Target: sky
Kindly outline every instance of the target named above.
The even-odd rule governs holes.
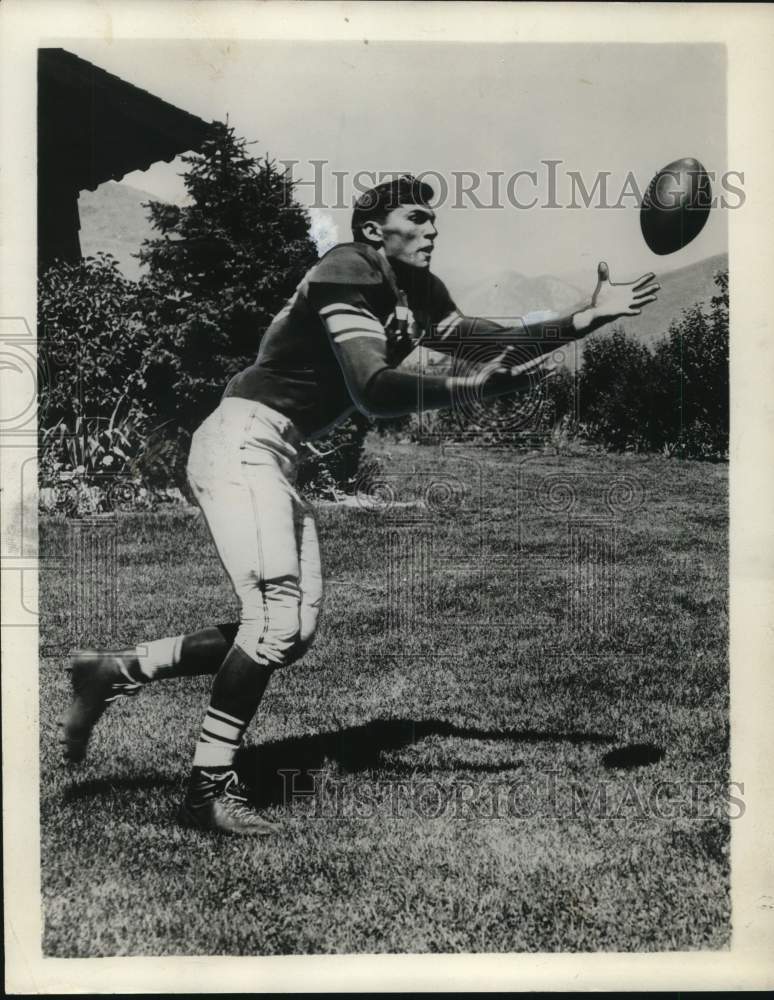
[[[352,200],[358,171],[426,173],[441,197],[437,212],[439,234],[432,270],[470,280],[508,270],[528,275],[588,275],[592,284],[598,259],[608,261],[613,280],[686,265],[727,249],[727,210],[715,209],[700,236],[687,247],[666,258],[651,254],[639,233],[638,196],[658,169],[680,157],[693,156],[718,178],[745,165],[727,163],[725,55],[722,45],[603,44],[583,45],[350,42],[91,42],[68,40],[60,44],[109,71],[207,120],[228,120],[260,156],[267,153],[279,161],[296,160],[297,198],[312,208],[316,230],[330,240],[349,240],[349,207]],[[124,182],[168,200],[184,199],[178,161],[125,176]],[[573,209],[570,173],[575,171],[589,191],[601,171],[607,171],[607,206],[583,207],[578,188]],[[454,199],[461,171],[481,177],[476,206],[466,194]],[[520,171],[535,172],[534,180],[525,174],[509,190],[507,181]],[[550,208],[549,179],[553,170],[555,194]],[[629,173],[637,185],[624,194]]]

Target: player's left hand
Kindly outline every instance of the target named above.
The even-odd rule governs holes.
[[[613,283],[610,279],[608,265],[601,261],[598,266],[598,282],[592,297],[591,307],[594,326],[599,326],[621,317],[639,315],[643,306],[655,300],[660,287],[657,283],[653,283],[654,273],[647,273],[632,283]]]

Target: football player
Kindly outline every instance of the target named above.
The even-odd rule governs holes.
[[[219,406],[193,434],[187,476],[239,603],[239,622],[206,628],[196,633],[160,639],[128,651],[79,653],[71,663],[73,698],[62,724],[63,753],[70,763],[83,760],[92,729],[109,703],[162,678],[214,674],[210,702],[204,719],[180,816],[182,822],[201,829],[248,835],[272,833],[275,827],[253,807],[234,769],[234,758],[274,671],[289,666],[306,652],[313,638],[323,597],[318,541],[312,512],[296,491],[294,481],[301,443],[324,433],[356,409],[376,419],[416,412],[420,392],[422,408],[445,408],[472,394],[484,399],[517,392],[550,375],[557,347],[582,337],[618,317],[635,315],[657,296],[651,273],[630,284],[612,284],[605,264],[599,264],[597,286],[584,307],[563,317],[542,313],[538,322],[518,321],[512,328],[464,316],[430,266],[437,234],[432,188],[407,174],[369,189],[356,201],[352,219],[353,242],[333,247],[309,272],[263,336],[256,361],[230,381]],[[465,374],[426,375],[401,369],[400,364],[420,343],[473,365]]]

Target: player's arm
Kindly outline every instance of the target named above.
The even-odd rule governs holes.
[[[425,341],[426,346],[462,359],[474,356],[491,337],[499,343],[528,346],[530,354],[536,357],[553,352],[559,346],[579,339],[621,317],[639,315],[644,305],[655,300],[660,285],[653,283],[654,274],[649,273],[630,283],[611,283],[607,263],[601,262],[598,266],[597,286],[588,305],[565,315],[542,313],[515,320],[512,325],[506,326],[488,319],[464,316],[448,297],[441,307],[445,314],[438,319],[432,337]]]
[[[488,398],[519,391],[533,385],[536,373],[549,374],[551,366],[544,367],[545,358],[537,364],[520,365],[517,371],[511,359],[512,348],[508,347],[468,376],[434,376],[410,372],[389,366],[387,356],[387,335],[381,323],[365,302],[350,294],[345,301],[329,302],[318,309],[354,404],[365,414],[372,417],[391,417],[416,412],[420,397],[423,409],[445,408],[452,405],[456,398],[474,393],[479,398]]]

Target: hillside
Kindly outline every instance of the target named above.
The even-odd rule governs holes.
[[[132,255],[137,253],[143,240],[155,234],[147,217],[147,209],[143,208],[143,202],[159,200],[156,196],[128,185],[111,181],[102,185],[95,192],[83,191],[79,198],[79,209],[81,225],[80,239],[83,255],[88,256],[100,251],[111,253],[118,261],[121,271],[132,280],[139,278],[141,271],[138,260]]]
[[[530,312],[545,310],[565,311],[573,308],[583,300],[584,292],[573,284],[559,278],[547,275],[531,278],[507,269],[467,287],[455,288],[455,299],[466,314],[488,317],[494,319],[525,315]]]

